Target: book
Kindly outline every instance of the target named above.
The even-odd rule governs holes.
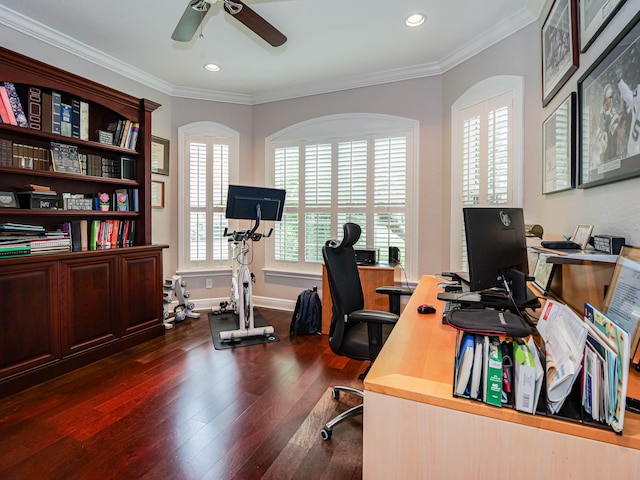
[[[16,124],[21,127],[28,127],[28,122],[25,114],[18,94],[16,90],[15,85],[11,82],[4,82],[4,87],[7,93],[11,107],[15,116]]]
[[[71,137],[72,135],[72,106],[65,103],[61,103],[60,110],[60,134],[64,136]]]
[[[56,91],[52,91],[51,94],[52,101],[51,110],[51,114],[52,122],[51,120],[52,128],[52,133],[57,134],[61,134],[61,104],[62,102],[61,93]]]
[[[604,338],[608,339],[618,357],[615,367],[616,371],[617,382],[615,383],[614,402],[615,407],[613,416],[608,423],[617,432],[622,432],[624,423],[624,419],[629,366],[630,362],[629,335],[627,331],[619,325],[607,317],[606,315],[589,303],[585,303],[584,308],[584,319],[586,323],[593,326]]]
[[[483,384],[483,396],[485,403],[496,406],[501,407],[502,403],[502,351],[499,339],[492,337],[485,337],[484,341]]]
[[[455,393],[458,395],[464,395],[467,390],[474,361],[474,352],[475,340],[473,334],[464,333],[461,340],[458,360]]]
[[[134,150],[135,150],[139,133],[139,129],[140,125],[139,122],[132,123],[130,139],[128,141],[127,148]]]
[[[63,144],[56,142],[51,142],[51,155],[53,170],[57,172],[73,173],[82,174],[78,153],[78,146]]]
[[[474,338],[475,343],[474,348],[474,357],[471,380],[470,387],[470,397],[477,400],[481,394],[480,383],[482,378],[484,343],[484,335],[475,335]]]
[[[16,245],[10,246],[0,245],[0,257],[19,256],[28,255],[31,253],[31,249],[30,245]]]
[[[41,130],[44,132],[52,133],[52,94],[43,90],[41,100]]]
[[[0,120],[2,123],[11,124],[11,123],[4,101],[3,102],[2,97],[0,94]]]
[[[88,102],[81,100],[80,103],[80,117],[79,138],[83,140],[89,140],[89,106]]]
[[[3,123],[7,123],[13,125],[17,125],[17,120],[14,112],[5,86],[0,84],[0,98],[4,107],[3,112],[8,117],[6,122],[3,117]]]
[[[30,86],[28,89],[27,117],[29,128],[37,130],[41,130],[42,122],[42,91],[39,87]]]
[[[80,100],[75,98],[71,99],[71,136],[75,138],[80,138]]]

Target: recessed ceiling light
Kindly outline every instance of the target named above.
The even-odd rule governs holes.
[[[417,13],[408,17],[405,22],[407,26],[414,27],[418,26],[424,23],[426,17],[422,14]]]
[[[215,64],[211,63],[204,65],[204,68],[209,71],[216,72],[221,70],[221,67]]]

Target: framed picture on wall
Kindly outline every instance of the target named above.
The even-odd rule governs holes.
[[[542,39],[542,66],[543,106],[546,106],[555,95],[577,69],[579,64],[578,34],[577,23],[577,0],[555,0],[543,24],[541,35]]]
[[[152,208],[156,208],[160,209],[164,208],[165,194],[165,186],[164,182],[152,180],[151,185],[151,204]]]
[[[580,145],[578,167],[578,187],[589,187],[633,177],[640,175],[640,119],[638,110],[640,106],[637,94],[640,83],[640,12],[619,35],[578,82],[579,130]]]
[[[575,188],[575,162],[576,154],[575,150],[576,136],[575,120],[576,108],[576,95],[573,91],[543,123],[543,194],[547,194]]]
[[[585,52],[613,17],[626,0],[583,0],[579,2],[580,48],[581,52]]]
[[[152,173],[164,175],[169,175],[169,140],[158,137],[152,136],[151,145],[151,169]]]

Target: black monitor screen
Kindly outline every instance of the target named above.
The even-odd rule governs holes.
[[[237,219],[258,220],[258,205],[260,210],[260,220],[267,220],[280,221],[282,216],[286,191],[281,189],[247,186],[233,185],[229,185],[228,195],[227,199],[226,218]]]
[[[528,267],[526,239],[523,210],[519,208],[496,208],[463,208],[469,271],[469,286],[471,291],[480,291],[495,287],[504,287],[503,277],[518,272],[528,275]]]

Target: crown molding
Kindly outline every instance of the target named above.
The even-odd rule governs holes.
[[[167,82],[105,53],[78,41],[39,22],[33,20],[5,7],[0,4],[0,24],[16,31],[99,66],[168,95],[172,94],[174,87]]]
[[[529,9],[524,8],[512,16],[499,22],[496,26],[441,60],[437,62],[387,70],[330,81],[318,82],[293,87],[260,92],[250,95],[180,86],[175,86],[163,80],[42,24],[0,5],[0,24],[99,66],[172,97],[184,98],[247,105],[254,105],[377,85],[431,76],[440,75],[539,19]]]
[[[445,72],[459,65],[469,59],[533,23],[539,20],[528,8],[523,8],[510,17],[504,19],[497,23],[495,26],[453,52],[439,62],[443,72]]]

